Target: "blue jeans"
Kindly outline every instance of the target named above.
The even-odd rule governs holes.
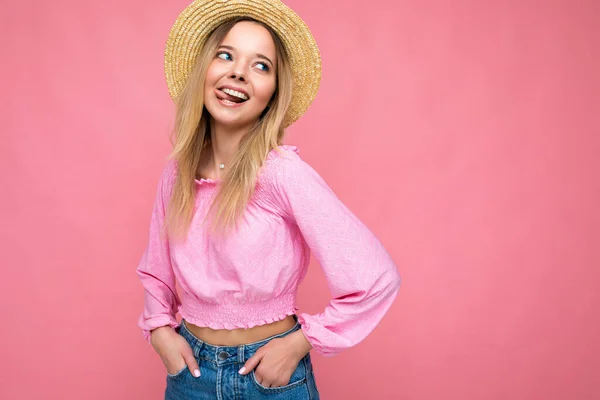
[[[287,331],[253,343],[235,346],[216,346],[204,342],[192,334],[187,328],[184,320],[176,330],[190,345],[201,370],[201,376],[197,378],[192,375],[187,367],[174,374],[167,374],[167,383],[164,400],[255,400],[264,399],[297,400],[318,400],[319,397],[309,352],[300,360],[287,385],[272,388],[264,387],[257,381],[253,370],[245,375],[241,375],[237,372],[245,363],[261,347],[268,343],[271,339],[283,337],[302,328],[294,314],[296,324]]]

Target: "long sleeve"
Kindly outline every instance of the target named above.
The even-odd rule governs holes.
[[[294,152],[286,152],[289,154],[279,160],[281,164],[274,180],[274,193],[286,218],[293,219],[325,274],[332,299],[322,313],[311,315],[304,313],[297,314],[304,335],[318,353],[325,356],[332,356],[360,342],[371,333],[391,306],[399,290],[401,279],[394,262],[379,240],[337,197],[320,175]]]
[[[169,161],[164,168],[158,184],[157,192],[151,216],[148,243],[136,270],[144,290],[144,307],[137,324],[142,330],[143,337],[149,342],[151,338],[150,331],[156,328],[168,325],[174,328],[179,325],[175,317],[181,302],[176,291],[175,278],[172,266],[167,235],[162,233],[167,203],[170,196],[174,177],[174,161]]]

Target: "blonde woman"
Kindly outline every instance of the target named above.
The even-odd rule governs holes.
[[[176,104],[174,148],[160,178],[151,220],[149,242],[136,270],[145,291],[144,308],[137,323],[162,360],[167,372],[165,399],[319,399],[310,350],[329,357],[361,342],[379,323],[397,295],[400,279],[395,264],[378,239],[337,197],[320,175],[300,157],[297,146],[282,144],[284,129],[299,118],[315,98],[321,77],[320,53],[307,26],[294,12],[277,0],[196,0],[181,13],[171,31],[165,53],[167,84]],[[325,272],[333,299],[321,314],[297,313],[296,294],[307,271],[311,251]],[[176,280],[182,288],[181,299],[176,289]],[[174,316],[178,311],[183,318],[179,324]]]

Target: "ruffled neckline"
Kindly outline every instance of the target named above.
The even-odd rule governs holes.
[[[219,179],[215,180],[208,178],[199,178],[201,179],[194,178],[195,182],[200,185],[205,184],[216,184],[220,182],[222,181]]]
[[[222,181],[221,179],[201,178],[194,178],[195,182],[197,186],[206,185],[216,186],[218,184]],[[277,146],[284,150],[295,151],[293,152],[299,153],[299,148],[294,145],[288,145],[285,144]],[[271,149],[267,155],[267,160],[271,159],[278,154],[275,149]]]

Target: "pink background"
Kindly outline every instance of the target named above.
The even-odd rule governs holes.
[[[599,112],[600,100],[600,3],[593,1],[409,1],[290,0],[286,2],[310,25],[323,54],[323,79],[319,96],[307,114],[289,129],[286,143],[300,146],[302,156],[327,180],[342,200],[376,233],[397,262],[403,281],[400,296],[384,320],[364,342],[334,358],[312,356],[322,399],[513,399],[591,399],[600,397],[600,210]],[[173,112],[163,75],[163,49],[170,27],[187,1],[3,1],[0,16],[3,54],[1,108],[2,243],[0,399],[162,399],[166,374],[160,358],[142,338],[136,322],[142,307],[142,289],[134,270],[146,244],[150,213],[158,177],[168,151]],[[318,313],[330,298],[319,264],[313,263],[298,298],[301,309]]]

